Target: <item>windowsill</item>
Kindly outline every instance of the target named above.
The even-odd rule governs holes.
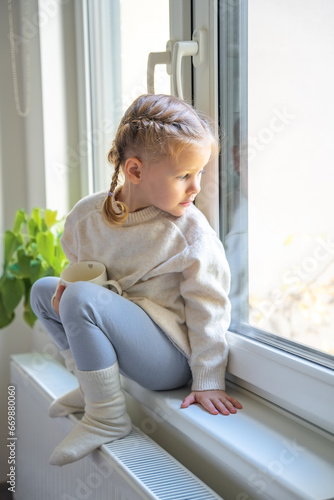
[[[227,337],[230,351],[227,378],[231,381],[285,409],[320,428],[334,435],[334,422],[333,418],[334,406],[334,371],[328,368],[270,346],[251,338],[236,333],[228,332]]]
[[[244,408],[235,415],[225,416],[220,415],[212,416],[194,404],[189,409],[180,409],[180,404],[189,391],[185,388],[176,391],[160,392],[152,392],[144,389],[132,381],[124,379],[124,389],[143,407],[148,408],[150,420],[142,420],[141,425],[142,430],[150,432],[151,438],[157,431],[157,441],[171,453],[175,453],[175,442],[169,442],[173,437],[192,444],[189,457],[175,456],[198,475],[203,467],[203,456],[221,474],[233,476],[232,482],[238,485],[238,496],[232,497],[242,500],[265,498],[286,499],[293,498],[322,500],[334,497],[334,475],[333,437],[307,424],[244,390],[240,391],[228,383],[228,393],[240,399]],[[206,481],[212,487],[217,489],[217,484],[212,484],[202,475],[201,479]],[[170,436],[159,438],[159,426],[161,436],[166,431]],[[240,496],[244,492],[253,496]],[[198,464],[199,456],[202,460]]]
[[[162,392],[147,391],[132,381],[123,378],[124,388],[128,394],[129,409],[134,423],[222,496],[239,500],[246,500],[266,498],[281,499],[325,500],[334,497],[334,476],[333,437],[277,409],[272,405],[245,391],[239,392],[231,385],[228,389],[229,393],[236,396],[243,404],[244,408],[235,415],[225,417],[221,415],[213,416],[194,405],[187,409],[180,409],[181,402],[187,393],[187,388],[174,391]],[[23,354],[14,356],[14,361],[18,362],[49,396],[53,399],[74,388],[77,384],[75,377],[56,361],[48,361],[40,354]]]

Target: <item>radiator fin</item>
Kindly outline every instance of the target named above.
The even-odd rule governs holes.
[[[221,498],[212,491],[193,474],[170,455],[162,448],[155,443],[138,429],[133,428],[131,434],[123,439],[115,441],[104,446],[116,461],[126,468],[130,474],[134,476],[159,500],[216,500]]]

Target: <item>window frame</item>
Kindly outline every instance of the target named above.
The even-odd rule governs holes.
[[[327,432],[334,433],[334,424],[332,417],[334,410],[334,372],[329,368],[305,359],[301,355],[292,354],[263,342],[247,329],[247,332],[238,332],[230,330],[227,335],[230,352],[227,375],[228,380],[273,404],[277,405],[280,411],[287,411]],[[206,29],[208,36],[207,63],[195,69],[187,57],[183,64],[184,86],[185,94],[192,100],[196,108],[211,118],[217,133],[219,129],[219,112],[218,74],[219,62],[218,23],[222,10],[218,0],[207,2],[200,0],[170,0],[170,39],[175,41],[191,39],[191,34],[196,29]],[[78,47],[82,45],[84,54],[84,63],[80,71],[84,75],[82,93],[85,97],[86,111],[82,117],[80,130],[84,130],[86,134],[94,129],[93,123],[100,123],[101,116],[92,117],[93,111],[89,108],[92,88],[99,88],[97,83],[93,84],[87,70],[91,58],[103,48],[103,40],[100,36],[95,39],[94,52],[80,42],[87,39],[88,34],[87,11],[88,0],[84,0],[82,9],[76,5],[78,18],[84,31],[78,30]],[[220,175],[218,157],[210,162],[202,181],[202,190],[197,199],[197,205],[204,213],[218,235],[221,230],[219,216],[220,199],[219,186]],[[87,164],[85,168],[86,181],[82,187],[82,196],[93,190],[92,168],[94,161],[87,156]],[[226,0],[227,6],[232,8],[241,4],[245,0]],[[107,170],[102,160],[99,169]],[[98,16],[94,22],[90,24],[90,31],[98,20]],[[100,164],[97,158],[94,163]],[[115,121],[113,116],[110,121]]]
[[[111,145],[110,138],[114,136],[121,117],[121,104],[119,100],[121,82],[119,77],[121,69],[117,66],[118,58],[113,55],[119,53],[119,22],[120,10],[119,1],[100,0],[99,2],[91,2],[87,0],[80,2],[75,2],[77,63],[78,71],[78,87],[79,101],[83,104],[79,108],[80,142],[85,149],[85,154],[81,155],[81,163],[82,177],[81,188],[82,196],[90,194],[110,184],[110,166],[107,159],[107,154]],[[116,29],[111,30],[109,20],[112,19],[115,24]]]
[[[334,371],[314,361],[302,357],[302,347],[297,355],[264,342],[256,333],[254,328],[247,326],[247,331],[228,331],[227,336],[230,351],[227,375],[227,379],[260,397],[295,415],[327,432],[334,433],[334,423],[332,417],[334,410]],[[192,0],[193,29],[205,28],[209,34],[208,51],[208,67],[193,68],[194,96],[194,104],[196,108],[210,116],[218,131],[218,110],[220,104],[218,98],[218,72],[219,56],[218,27],[219,17],[224,14],[224,9],[238,7],[242,4],[247,7],[247,0],[236,1],[226,0],[224,5],[216,0],[205,2]],[[204,213],[215,230],[220,234],[219,211],[219,189],[213,189],[213,184],[219,184],[219,169],[218,160],[209,164],[209,175],[203,176],[199,207]],[[210,198],[210,202],[205,198]]]

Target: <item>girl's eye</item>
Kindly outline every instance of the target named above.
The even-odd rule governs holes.
[[[189,174],[185,174],[184,176],[179,176],[178,178],[181,180],[186,180],[189,176]],[[205,172],[204,168],[203,170],[199,171],[197,175],[201,175],[205,173]]]

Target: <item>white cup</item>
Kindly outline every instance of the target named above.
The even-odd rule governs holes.
[[[103,286],[110,286],[114,288],[120,296],[122,293],[122,289],[118,282],[113,280],[108,280],[107,272],[106,267],[102,263],[94,261],[84,261],[72,264],[71,264],[65,269],[61,272],[60,279],[62,285],[67,286],[72,283],[79,281],[85,281],[97,284]]]

